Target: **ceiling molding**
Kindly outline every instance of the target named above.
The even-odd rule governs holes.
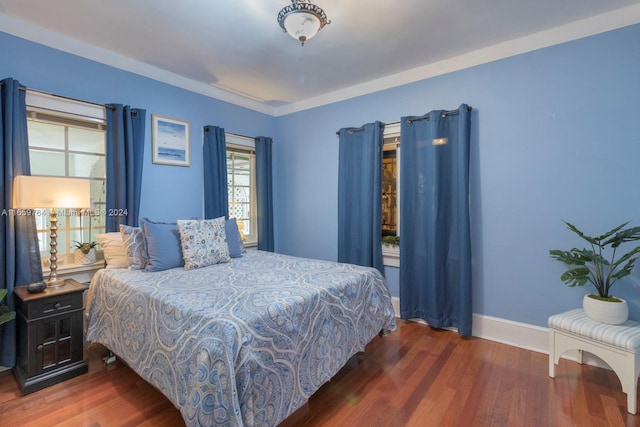
[[[635,24],[640,23],[640,4],[637,4],[554,28],[480,49],[461,55],[353,86],[301,101],[281,106],[276,109],[275,116],[281,116],[329,104],[434,77],[536,50],[586,37]]]
[[[272,116],[277,117],[333,103],[414,82],[555,45],[635,24],[640,23],[640,4],[627,7],[609,12],[477,50],[461,55],[360,84],[338,90],[319,96],[277,107],[234,93],[212,85],[205,84],[107,50],[68,37],[0,13],[0,31],[120,69],[203,95]]]
[[[126,71],[190,91],[269,115],[275,116],[275,108],[268,105],[240,95],[235,94],[220,88],[193,80],[108,50],[98,47],[14,18],[0,12],[0,31],[34,42]]]

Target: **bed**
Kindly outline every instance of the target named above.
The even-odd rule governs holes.
[[[88,321],[87,340],[104,344],[143,378],[156,387],[178,408],[188,426],[274,426],[303,405],[316,390],[338,372],[353,355],[364,350],[366,345],[380,332],[395,330],[396,324],[388,288],[381,274],[375,269],[340,263],[307,259],[260,251],[247,251],[243,256],[227,262],[187,271],[180,267],[158,272],[146,272],[121,268],[99,270],[93,278],[87,296]]]

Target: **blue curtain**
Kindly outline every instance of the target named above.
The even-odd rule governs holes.
[[[268,137],[257,137],[255,140],[256,164],[256,187],[258,222],[258,249],[273,252],[274,248],[273,202],[272,177],[272,138]]]
[[[145,136],[146,109],[135,109],[118,104],[107,104],[106,109],[107,138],[106,155],[106,211],[106,232],[119,231],[119,224],[134,226],[138,226]]]
[[[217,218],[223,216],[228,217],[228,193],[225,132],[223,128],[212,126],[204,126],[204,143],[203,148],[204,166],[204,195],[205,217],[207,219]]]
[[[470,110],[464,103],[455,111],[432,111],[428,115],[419,117],[403,117],[401,121],[400,196],[401,237],[400,242],[400,295],[401,315],[402,319],[421,318],[433,327],[456,327],[462,336],[470,336],[472,331],[471,268],[469,193]]]
[[[338,261],[376,268],[384,274],[381,244],[382,213],[381,208],[382,186],[382,167],[384,123],[374,122],[359,128],[342,128],[339,132],[338,223]]]
[[[2,200],[2,215],[0,215],[0,287],[9,291],[3,303],[7,304],[11,311],[15,310],[13,291],[15,287],[42,280],[42,272],[35,218],[31,216],[16,215],[11,211],[13,194],[13,178],[18,175],[30,175],[30,168],[25,97],[27,91],[15,79],[3,79],[1,85],[0,118],[0,134],[2,138],[2,149],[0,153],[2,172],[0,179],[0,196]],[[0,366],[13,367],[16,362],[16,321],[12,320],[0,326]]]

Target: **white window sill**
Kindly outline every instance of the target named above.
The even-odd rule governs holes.
[[[400,251],[399,246],[394,246],[390,245],[382,244],[383,263],[385,266],[400,267]]]
[[[104,267],[104,260],[100,260],[92,264],[66,264],[68,263],[58,264],[56,272],[59,274],[63,273],[68,274],[85,272],[94,271],[100,269]],[[43,275],[47,276],[50,272],[49,266],[47,262],[47,265],[42,267]]]
[[[77,264],[73,262],[73,255],[63,256],[58,262],[56,273],[59,278],[64,279],[72,278],[82,283],[90,281],[93,275],[96,271],[105,267],[105,262],[100,251],[97,255],[98,259],[95,263],[89,264]],[[43,263],[42,267],[43,277],[45,280],[50,276],[49,258],[43,255]]]

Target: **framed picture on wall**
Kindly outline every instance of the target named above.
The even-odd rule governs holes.
[[[190,166],[190,125],[188,121],[181,120],[156,114],[152,114],[152,162],[156,164],[183,166]]]

